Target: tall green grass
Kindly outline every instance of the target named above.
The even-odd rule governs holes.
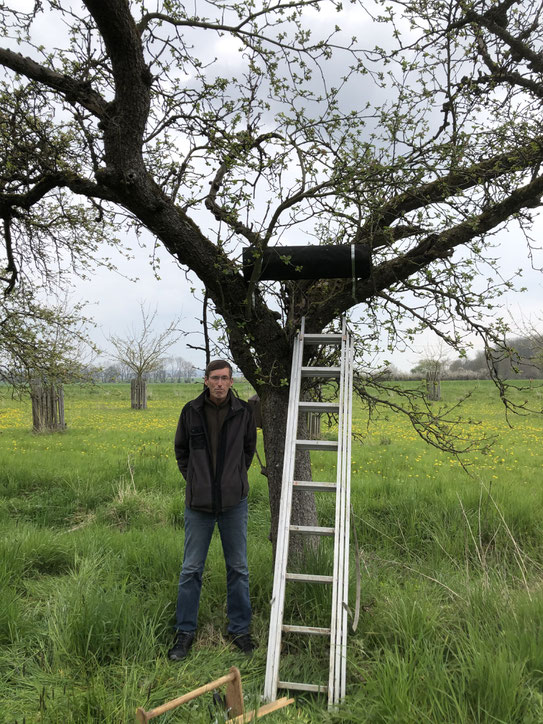
[[[272,573],[267,486],[256,462],[250,472],[249,559],[257,652],[249,661],[231,647],[225,635],[225,572],[219,539],[213,539],[205,573],[198,636],[191,656],[179,665],[167,661],[183,542],[183,491],[172,448],[177,417],[184,402],[199,392],[198,385],[152,385],[148,411],[130,410],[128,385],[112,385],[91,389],[69,388],[66,392],[67,431],[53,435],[32,435],[29,404],[12,400],[6,388],[0,388],[0,707],[5,722],[131,722],[137,705],[149,709],[240,666],[247,709],[258,703],[264,676]],[[467,475],[456,459],[424,444],[403,418],[384,412],[369,425],[362,407],[354,409],[354,428],[361,438],[353,444],[352,519],[358,555],[352,538],[350,576],[354,593],[357,563],[361,572],[361,608],[359,625],[348,639],[348,694],[338,712],[327,712],[324,697],[297,694],[296,705],[268,717],[269,721],[401,723],[542,722],[543,716],[543,508],[542,461],[543,419],[534,413],[514,419],[512,429],[506,425],[500,403],[489,382],[473,385],[464,415],[482,421],[475,429],[497,437],[491,452],[469,454]],[[287,679],[326,683],[329,653],[323,638],[284,637],[281,676]],[[324,586],[302,584],[287,590],[286,613],[291,623],[328,624],[331,592]],[[218,716],[208,695],[163,717],[162,721],[211,722]],[[332,567],[331,541],[306,554],[305,569],[326,574]],[[336,469],[329,455],[313,455],[314,478],[332,480]],[[466,393],[469,383],[442,383],[444,404],[452,405]],[[319,514],[324,526],[333,520],[333,501],[326,495],[317,495]],[[541,407],[541,392],[527,384],[518,397]],[[251,390],[246,386],[239,391],[247,399]]]

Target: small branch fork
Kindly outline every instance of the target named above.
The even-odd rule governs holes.
[[[255,23],[262,16],[267,16],[277,12],[282,15],[289,10],[294,11],[299,10],[306,6],[313,6],[320,4],[322,0],[295,0],[286,3],[280,2],[249,14],[236,25],[232,25],[219,22],[212,22],[196,18],[174,18],[166,14],[157,12],[145,13],[137,24],[137,28],[140,34],[144,33],[152,21],[156,20],[162,23],[167,23],[175,27],[197,28],[216,31],[220,33],[229,33],[248,44],[253,43],[257,44],[264,42],[281,50],[287,51],[300,52],[300,46],[290,44],[281,39],[276,39],[263,33],[250,30],[245,27]],[[322,47],[320,43],[303,47],[303,51],[307,53],[318,51],[322,53]],[[267,22],[265,26],[271,24]],[[328,46],[332,45],[329,41]]]

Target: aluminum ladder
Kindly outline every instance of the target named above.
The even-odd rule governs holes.
[[[279,515],[264,694],[264,700],[273,701],[277,698],[277,688],[284,689],[328,693],[328,709],[335,709],[345,694],[346,682],[349,543],[353,354],[351,339],[344,318],[341,334],[305,334],[305,319],[294,343],[283,468],[282,489]],[[281,680],[279,675],[281,642],[283,632],[305,635],[321,635],[329,637],[330,649],[328,685]],[[297,585],[302,581],[332,585],[332,604],[330,627],[290,625],[283,623],[286,582]],[[334,536],[333,575],[318,575],[287,572],[290,532]],[[292,494],[295,489],[318,492],[325,491],[336,495],[334,527],[293,526],[291,522]],[[298,481],[294,479],[295,459],[297,450],[326,450],[337,452],[337,476],[335,482]],[[299,412],[338,413],[338,441],[297,439]],[[301,380],[305,377],[339,379],[338,403],[306,402],[300,400]],[[303,367],[304,345],[341,345],[340,367]]]

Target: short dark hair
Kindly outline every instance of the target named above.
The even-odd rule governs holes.
[[[218,369],[228,368],[230,373],[230,377],[234,376],[233,375],[233,370],[231,364],[227,361],[219,359],[218,360],[214,360],[210,362],[207,366],[205,370],[205,377],[209,378],[211,372]]]

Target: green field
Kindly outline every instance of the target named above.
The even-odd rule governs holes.
[[[264,677],[272,570],[266,483],[255,460],[251,472],[249,560],[257,653],[248,661],[225,640],[225,594],[224,567],[219,540],[213,540],[204,580],[198,636],[191,657],[179,665],[167,661],[183,541],[183,491],[171,444],[182,403],[199,392],[199,385],[151,385],[148,411],[130,410],[128,385],[66,389],[66,432],[37,436],[32,433],[30,403],[12,400],[6,387],[0,389],[0,592],[0,721],[5,722],[132,722],[137,705],[149,709],[226,673],[232,665],[240,666],[247,709],[253,708],[261,693]],[[324,698],[308,695],[296,696],[296,704],[264,721],[403,723],[543,722],[543,416],[532,413],[513,418],[509,428],[492,383],[443,382],[443,401],[451,406],[472,389],[463,413],[481,424],[463,429],[467,436],[484,432],[497,438],[490,451],[469,453],[467,474],[457,459],[422,442],[404,417],[383,411],[369,426],[359,403],[352,418],[359,438],[352,445],[352,503],[362,583],[360,623],[349,639],[348,694],[340,711],[328,714]],[[326,679],[327,655],[323,641],[309,641],[304,647],[295,639],[284,642],[285,679],[315,682]],[[328,590],[307,585],[286,600],[290,620],[309,616],[308,624],[325,624],[329,613]],[[156,721],[212,722],[216,717],[208,695]],[[323,452],[313,459],[315,480],[333,479],[331,460]],[[324,573],[331,557],[324,542],[306,564]],[[543,392],[527,384],[517,398],[542,409]],[[332,515],[330,499],[318,500],[323,525]],[[242,397],[250,395],[249,386],[237,385]],[[356,566],[352,553],[351,577],[354,585]]]

